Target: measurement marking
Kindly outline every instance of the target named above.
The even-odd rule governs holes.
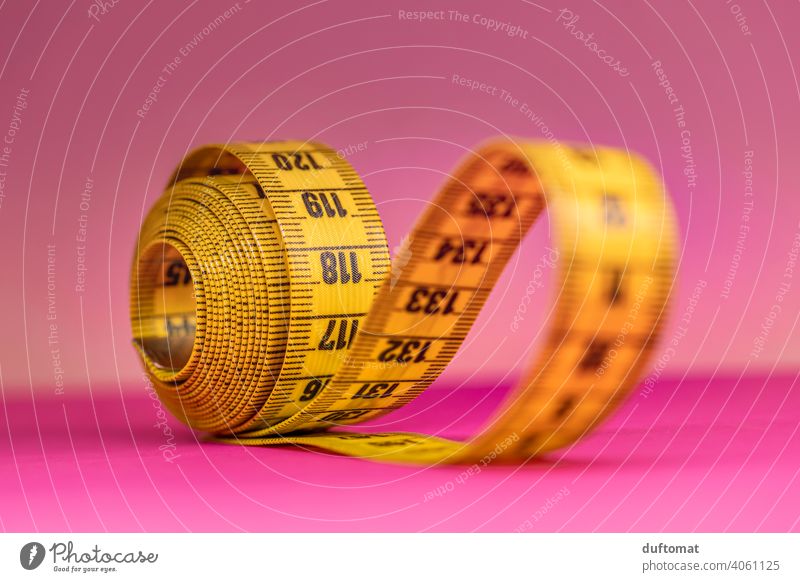
[[[313,192],[324,191],[331,191],[335,192],[340,191],[358,191],[360,190],[367,191],[367,187],[342,187],[333,186],[325,188],[312,188],[290,189],[276,188],[275,191],[279,193]]]
[[[349,318],[362,317],[368,314],[364,312],[362,313],[339,313],[323,315],[301,316],[295,317],[291,317],[292,320],[314,320],[319,319],[342,318]]]
[[[372,245],[338,245],[314,247],[285,247],[287,252],[323,251],[328,250],[349,250],[358,249],[381,248],[386,248],[386,245],[380,244],[374,244]]]

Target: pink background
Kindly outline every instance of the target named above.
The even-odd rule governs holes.
[[[800,271],[788,271],[793,241],[800,235],[800,134],[797,115],[800,90],[792,56],[800,55],[800,40],[791,27],[800,14],[796,3],[571,2],[575,29],[593,34],[598,46],[622,62],[630,74],[620,77],[557,20],[563,5],[550,2],[364,3],[328,1],[281,5],[241,2],[121,3],[101,11],[91,2],[5,3],[0,8],[0,134],[7,139],[6,165],[0,165],[0,242],[5,270],[0,292],[0,383],[3,399],[1,450],[4,476],[0,516],[4,529],[486,529],[514,530],[563,486],[572,491],[535,530],[797,529],[798,399],[795,382],[800,358]],[[528,105],[558,139],[628,147],[645,155],[661,170],[678,212],[682,244],[680,278],[670,325],[653,364],[654,396],[636,395],[602,431],[566,454],[569,470],[491,468],[439,500],[404,510],[459,473],[457,469],[410,470],[289,450],[240,450],[199,444],[171,418],[183,459],[164,463],[155,413],[130,341],[127,276],[140,220],[184,152],[199,144],[240,139],[313,138],[356,151],[348,156],[378,201],[392,249],[466,150],[496,133],[541,138],[544,131],[499,94],[502,89]],[[548,289],[538,290],[523,330],[512,334],[510,325],[548,240],[544,223],[521,250],[452,366],[415,413],[397,415],[391,428],[435,431],[458,418],[462,407],[477,416],[445,434],[465,434],[489,413],[485,395],[493,399],[517,375],[546,312]],[[659,60],[683,109],[697,180],[686,177],[681,130],[652,63]],[[480,25],[481,15],[521,28],[516,37]],[[453,83],[453,74],[499,88],[496,96]],[[443,10],[443,20],[412,21],[399,11]],[[137,115],[161,74],[163,85],[149,111]],[[752,197],[745,197],[746,151],[752,152]],[[667,352],[682,316],[689,316],[686,334]],[[48,292],[48,244],[54,247],[55,275]],[[86,284],[76,291],[80,257],[85,252]],[[80,205],[88,178],[93,183],[88,208]],[[204,27],[233,6],[233,14],[204,32]],[[26,90],[25,107],[16,115],[17,96]],[[485,355],[502,341],[505,349],[489,360]],[[75,237],[85,225],[85,249]],[[757,357],[752,354],[759,336],[764,345]],[[693,308],[692,290],[704,283]],[[468,22],[451,17],[456,7]]]

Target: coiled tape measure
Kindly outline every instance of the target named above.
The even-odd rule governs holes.
[[[676,229],[672,206],[656,173],[636,155],[610,148],[584,148],[530,141],[494,140],[475,150],[459,167],[417,221],[392,270],[382,222],[367,188],[348,162],[322,143],[295,141],[214,145],[197,149],[185,158],[142,226],[132,273],[131,314],[135,346],[162,401],[183,422],[224,442],[251,445],[297,444],[347,455],[404,463],[469,463],[488,457],[517,462],[575,442],[607,416],[638,381],[660,330],[675,275]],[[485,430],[466,443],[413,433],[358,433],[325,429],[376,419],[410,402],[437,378],[457,352],[503,269],[531,225],[546,207],[558,249],[557,292],[544,348]]]

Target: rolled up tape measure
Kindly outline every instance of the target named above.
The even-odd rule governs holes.
[[[637,383],[661,328],[675,275],[676,229],[672,206],[656,173],[638,157],[621,150],[524,141],[494,140],[475,150],[457,169],[419,219],[391,266],[382,222],[367,188],[347,161],[321,143],[295,141],[212,145],[190,152],[143,223],[132,272],[131,313],[134,343],[162,401],[180,420],[222,442],[249,445],[301,445],[347,455],[404,463],[467,463],[489,458],[516,462],[574,443],[607,416]],[[557,292],[543,350],[484,430],[466,443],[415,433],[359,433],[326,429],[376,419],[410,402],[439,376],[461,345],[503,269],[531,225],[546,207],[557,251]]]

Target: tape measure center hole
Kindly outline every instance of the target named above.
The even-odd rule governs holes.
[[[196,306],[194,280],[186,260],[176,247],[166,242],[152,244],[142,255],[139,266],[139,274],[140,318],[144,324],[142,335],[136,339],[147,357],[159,368],[176,373],[185,367],[190,360],[195,342],[196,320]]]

